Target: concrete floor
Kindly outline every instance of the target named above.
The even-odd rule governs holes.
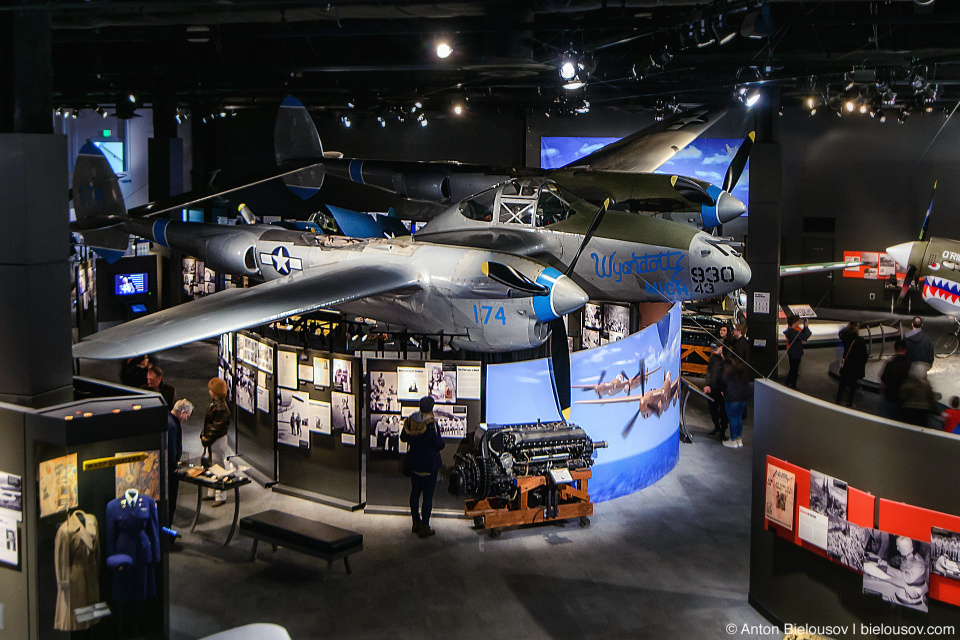
[[[196,495],[192,486],[183,486],[175,524],[184,534],[171,558],[170,616],[173,640],[191,639],[252,622],[274,622],[287,628],[294,640],[321,638],[730,638],[726,625],[766,625],[764,619],[747,604],[752,411],[748,411],[743,449],[727,449],[705,434],[711,427],[703,405],[692,400],[688,418],[695,442],[681,446],[680,463],[665,479],[639,493],[596,505],[591,527],[582,529],[574,523],[508,531],[495,541],[473,530],[467,520],[439,519],[434,522],[438,536],[422,541],[412,535],[407,517],[353,513],[274,493],[255,484],[243,488],[241,516],[272,507],[364,533],[364,550],[352,558],[353,574],[348,576],[339,562],[327,583],[323,584],[324,562],[290,551],[262,545],[257,562],[249,562],[251,541],[243,536],[222,548],[233,512],[232,504],[215,510],[206,503],[196,533],[187,533]],[[184,431],[185,456],[199,456],[199,430],[207,403],[206,382],[216,371],[216,346],[200,342],[159,354],[166,380],[198,406]],[[801,370],[799,390],[832,402],[837,384],[826,375],[833,348],[809,349]],[[117,380],[117,364],[82,361],[80,374]],[[878,399],[861,394],[858,408],[877,410]],[[736,637],[778,638],[783,635],[740,634]]]

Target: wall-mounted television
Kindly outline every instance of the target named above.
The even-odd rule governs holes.
[[[115,294],[119,296],[143,294],[148,292],[148,273],[128,273],[126,274],[115,274]]]

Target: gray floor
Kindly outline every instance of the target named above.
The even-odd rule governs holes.
[[[468,520],[437,519],[438,536],[423,541],[412,536],[406,517],[352,513],[270,492],[255,484],[243,488],[242,515],[273,507],[361,532],[365,551],[353,557],[353,575],[347,576],[341,562],[324,585],[322,562],[281,548],[275,553],[263,545],[256,563],[248,562],[251,540],[241,537],[226,548],[220,546],[228,529],[232,505],[213,510],[206,502],[196,533],[187,533],[196,493],[184,485],[175,524],[182,530],[181,551],[171,554],[171,622],[174,640],[194,638],[251,622],[275,622],[286,627],[294,640],[321,638],[729,638],[726,625],[765,625],[765,621],[748,605],[749,489],[752,424],[748,414],[744,449],[727,449],[705,435],[710,420],[696,407],[691,414],[695,443],[681,446],[680,465],[658,484],[633,495],[598,504],[590,527],[584,530],[573,524],[508,531],[497,541],[473,531]],[[215,372],[216,347],[200,343],[160,354],[166,381],[199,406],[184,435],[187,454],[199,455],[199,428],[207,401],[205,383]],[[835,351],[831,348],[809,349],[801,370],[799,390],[832,401],[837,386],[825,373]],[[117,365],[83,361],[81,374],[116,379]],[[877,399],[862,393],[857,407],[876,411]],[[772,638],[781,636],[737,633],[737,637]]]

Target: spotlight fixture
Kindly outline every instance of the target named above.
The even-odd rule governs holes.
[[[417,117],[417,121],[419,122],[421,127],[425,127],[428,126],[428,122],[426,118],[423,113],[420,113]]]
[[[712,26],[712,32],[718,43],[722,46],[727,44],[735,38],[736,34],[736,30],[724,23],[721,15]]]
[[[444,41],[439,41],[436,47],[436,54],[439,58],[444,59],[448,58],[453,52],[453,48],[448,42]]]
[[[342,125],[346,128],[350,128],[352,123],[350,118],[348,117],[350,116],[343,115],[345,116],[341,116],[341,121]]]
[[[383,116],[377,116],[377,121],[382,128],[386,128],[386,122]]]
[[[58,116],[62,116],[63,114],[63,109],[62,107],[58,107],[55,111],[55,115]]]
[[[886,115],[880,111],[878,111],[878,118],[880,123],[886,123],[887,119]]]
[[[868,112],[868,108],[866,104],[864,103],[865,104],[861,104],[859,108],[859,112],[862,114],[866,114]]]
[[[458,116],[462,115],[464,111],[463,105],[459,104],[455,104],[452,109],[453,113]]]
[[[714,44],[717,40],[712,31],[707,29],[705,25],[705,21],[701,20],[700,25],[693,25],[693,35],[697,48],[704,48]]]
[[[127,96],[128,103],[129,102],[134,105],[137,101],[135,94],[131,93]]]
[[[665,117],[665,101],[661,99],[658,99],[655,104],[654,118],[656,122],[662,122]]]
[[[737,91],[737,97],[748,109],[753,107],[759,100],[761,96],[760,88],[754,87],[740,86]]]
[[[568,81],[572,80],[577,75],[579,63],[579,56],[574,50],[568,49],[562,56],[558,70],[560,76],[563,80]]]
[[[97,115],[98,115],[102,118],[104,118],[108,117],[108,114],[102,107],[98,106],[95,111]]]

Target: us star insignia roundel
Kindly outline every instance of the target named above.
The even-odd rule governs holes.
[[[292,270],[302,270],[302,263],[301,258],[291,257],[287,249],[282,246],[278,246],[270,253],[261,253],[261,263],[265,265],[269,264],[281,275],[286,275],[290,274]]]

